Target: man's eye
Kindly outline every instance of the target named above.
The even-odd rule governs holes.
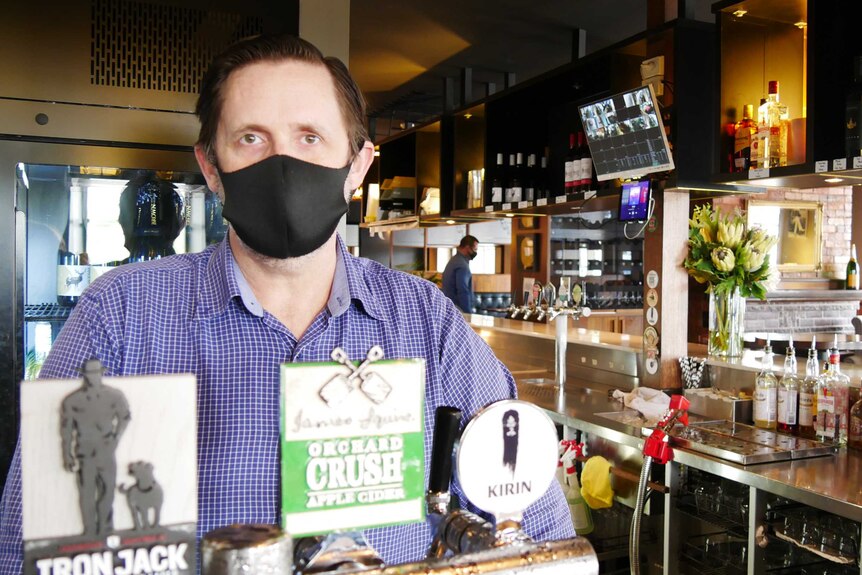
[[[241,137],[241,139],[242,143],[247,144],[252,144],[256,143],[260,140],[259,139],[256,135],[252,134],[246,134]]]
[[[316,135],[310,134],[303,136],[303,139],[304,143],[309,144],[315,144],[319,142],[320,141],[320,137]]]

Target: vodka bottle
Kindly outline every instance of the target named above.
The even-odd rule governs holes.
[[[755,381],[754,405],[754,423],[756,427],[767,429],[777,429],[777,379],[773,372],[773,354],[771,344],[767,341],[762,361],[762,368]]]
[[[786,352],[783,374],[778,384],[777,418],[779,431],[790,433],[796,433],[798,428],[798,400],[801,380],[797,375],[797,365],[793,343],[791,336]]]
[[[817,389],[820,379],[820,374],[819,363],[815,346],[816,342],[816,338],[812,338],[812,343],[808,353],[808,358],[806,364],[806,374],[800,385],[799,393],[798,430],[798,434],[803,437],[811,438],[815,438],[815,420],[817,409]]]

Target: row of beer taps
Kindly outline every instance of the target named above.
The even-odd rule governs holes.
[[[590,309],[585,306],[585,290],[577,283],[570,287],[568,278],[561,278],[558,298],[558,289],[551,283],[543,284],[537,281],[532,286],[532,298],[525,297],[525,303],[521,306],[516,306],[514,300],[507,310],[507,318],[528,320],[535,317],[536,321],[552,320],[560,314],[571,316],[575,319],[590,315]]]

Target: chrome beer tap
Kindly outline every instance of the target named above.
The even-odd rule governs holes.
[[[548,312],[556,305],[556,288],[550,282],[544,286],[541,292],[542,301],[539,312],[537,316],[537,321],[543,321],[548,316]]]

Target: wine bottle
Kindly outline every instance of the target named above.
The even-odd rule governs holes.
[[[539,190],[537,199],[547,199],[550,195],[550,181],[548,177],[548,171],[547,167],[548,163],[548,157],[543,155],[540,160],[540,168],[538,178],[538,182]]]
[[[524,189],[524,200],[532,202],[536,200],[537,196],[537,191],[536,162],[536,155],[532,153],[528,155]]]
[[[846,268],[846,280],[845,285],[846,289],[854,290],[858,290],[860,286],[858,265],[856,257],[856,251],[855,244],[851,244],[851,255]]]
[[[519,152],[515,154],[514,164],[513,164],[508,187],[509,191],[509,197],[508,202],[516,203],[522,201],[524,192],[523,169],[523,154]]]
[[[60,305],[71,306],[76,304],[84,290],[89,285],[90,277],[90,271],[88,259],[85,250],[85,230],[83,216],[83,191],[80,186],[74,185],[69,188],[69,216],[63,243],[59,246],[57,265],[57,300]]]
[[[576,138],[574,133],[570,133],[569,138],[569,150],[565,158],[564,181],[564,194],[574,193],[577,189],[580,166],[580,158],[577,153],[576,144]]]
[[[743,108],[743,117],[741,121],[736,124],[734,144],[732,171],[737,172],[748,171],[751,167],[751,151],[752,141],[756,135],[757,130],[757,126],[752,118],[753,112],[753,104],[746,104]]]
[[[494,173],[491,181],[490,196],[489,204],[500,203],[503,201],[504,181],[504,173],[503,154],[499,152],[496,156],[496,164]]]
[[[577,155],[579,159],[576,190],[584,192],[591,189],[593,171],[592,160],[588,146],[583,132],[578,132],[578,144]]]

